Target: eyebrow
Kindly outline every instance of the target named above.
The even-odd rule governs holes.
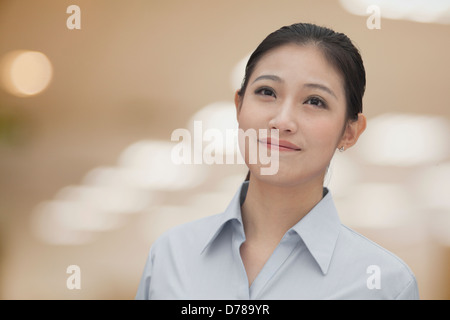
[[[272,80],[278,82],[284,82],[281,78],[275,75],[262,75],[258,77],[251,83],[253,83],[257,81],[265,79]]]
[[[305,86],[303,87],[318,89],[326,92],[331,95],[337,99],[336,95],[331,89],[324,85],[316,83],[308,83],[303,85]],[[284,82],[284,80],[278,76],[274,75],[262,75],[258,77],[251,83],[255,83],[257,81],[266,79],[271,80],[277,82]]]
[[[333,91],[329,88],[328,87],[321,84],[313,83],[308,83],[304,85],[304,87],[313,88],[321,90],[326,92],[333,96],[337,99],[337,97]]]

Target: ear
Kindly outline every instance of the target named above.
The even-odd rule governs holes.
[[[239,94],[239,90],[238,89],[235,93],[234,102],[235,102],[236,112],[237,119],[238,118],[240,113],[242,102],[242,98]]]
[[[355,145],[359,138],[366,128],[367,120],[366,122],[366,117],[361,113],[358,114],[358,119],[355,121],[348,121],[345,130],[341,139],[337,147],[339,148],[344,147],[344,149],[347,149]]]

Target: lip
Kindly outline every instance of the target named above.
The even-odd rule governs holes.
[[[280,151],[301,151],[300,147],[288,141],[284,140],[279,140],[269,138],[265,139],[262,139],[258,141],[263,144],[272,149],[277,149]]]

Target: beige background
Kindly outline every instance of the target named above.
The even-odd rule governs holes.
[[[0,117],[12,120],[12,138],[0,140],[0,299],[130,299],[134,297],[150,245],[159,234],[173,225],[222,211],[245,176],[246,168],[241,165],[197,165],[198,184],[178,190],[160,190],[156,188],[132,189],[148,201],[136,211],[103,216],[103,229],[79,229],[72,234],[51,219],[41,220],[36,212],[41,204],[56,200],[64,187],[85,185],[88,173],[95,168],[116,167],[124,151],[137,141],[170,141],[170,134],[177,128],[186,128],[190,117],[205,106],[218,101],[232,102],[234,93],[231,76],[236,65],[251,52],[266,35],[281,26],[301,21],[312,22],[346,33],[360,48],[367,71],[367,89],[364,101],[364,111],[369,120],[392,112],[417,116],[437,117],[446,123],[450,120],[449,89],[450,25],[381,18],[381,30],[369,30],[366,25],[367,16],[357,16],[346,11],[338,1],[205,1],[154,1],[140,0],[118,1],[0,1],[0,56],[17,49],[41,51],[48,57],[53,67],[53,78],[47,89],[36,96],[18,97],[0,89]],[[334,169],[330,184],[335,188],[336,200],[343,222],[395,253],[407,263],[416,275],[422,299],[450,299],[450,241],[449,233],[450,209],[447,202],[440,204],[422,198],[421,179],[434,186],[439,194],[449,194],[450,188],[447,182],[450,153],[419,164],[404,166],[373,164],[361,155],[363,149],[375,151],[383,146],[372,139],[363,147],[364,140],[352,150],[336,155],[338,166]],[[66,7],[75,3],[81,7],[81,30],[68,30]],[[68,290],[66,268],[73,263],[81,268],[81,290]],[[402,193],[402,200],[387,199],[391,190]],[[430,168],[436,172],[436,181],[426,175]],[[88,227],[92,217],[85,215],[82,226]],[[368,200],[360,190],[372,190]],[[441,130],[442,140],[448,142],[448,136]],[[355,202],[363,204],[357,213]]]

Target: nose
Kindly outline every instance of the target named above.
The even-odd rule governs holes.
[[[295,120],[294,107],[293,103],[285,103],[279,107],[270,120],[269,125],[270,129],[278,129],[280,134],[283,133],[294,133],[297,131],[298,127],[297,121]]]

